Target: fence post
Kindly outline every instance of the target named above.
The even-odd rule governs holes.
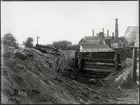
[[[136,74],[137,62],[136,63],[137,51],[136,53],[137,49],[135,48],[133,48],[132,63],[132,77],[134,82],[136,82]]]
[[[115,62],[114,65],[115,63],[115,71],[119,70],[118,69],[118,53],[115,53],[115,60],[114,58]]]
[[[37,44],[38,46],[38,41],[39,37],[37,35]]]

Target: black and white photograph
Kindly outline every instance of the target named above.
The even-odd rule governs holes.
[[[10,104],[16,105],[17,104],[45,104],[118,104],[139,104],[139,30],[139,1],[18,1],[1,1],[1,104],[5,105]]]

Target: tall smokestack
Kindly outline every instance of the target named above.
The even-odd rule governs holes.
[[[115,23],[116,21],[115,26],[115,38],[118,38],[118,19],[116,19]]]
[[[112,38],[114,38],[114,32],[112,32]]]
[[[103,32],[102,30],[104,36],[104,28],[102,28]]]
[[[109,30],[107,30],[107,36],[109,36]]]
[[[94,30],[92,30],[93,32],[93,38],[94,36]]]

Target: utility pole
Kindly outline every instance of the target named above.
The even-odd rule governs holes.
[[[136,82],[136,77],[137,73],[136,75],[137,64],[136,60],[137,54],[137,48],[134,47],[133,49],[132,62],[132,71],[133,69],[132,73],[132,77],[134,82]]]
[[[38,44],[38,39],[41,38],[37,36],[37,46]]]

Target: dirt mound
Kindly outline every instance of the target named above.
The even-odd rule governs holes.
[[[119,88],[117,87],[128,88],[132,88],[136,86],[136,82],[135,84],[132,78],[132,59],[128,58],[127,58],[125,62],[125,64],[124,68],[119,71],[116,71],[116,72],[109,75],[109,76],[104,79],[108,85],[112,84],[110,85],[116,87]]]
[[[74,79],[73,81],[67,78],[65,78],[66,75],[66,67],[68,71],[70,68],[68,70],[68,63],[69,61],[64,59],[63,53],[60,58],[59,56],[55,56],[52,54],[48,54],[40,52],[40,51],[33,48],[16,49],[12,49],[12,51],[7,51],[8,47],[9,46],[5,46],[4,49],[4,56],[2,70],[2,102],[8,104],[13,103],[22,104],[26,104],[31,103],[29,104],[38,103],[89,103],[100,103],[99,99],[98,98],[99,94],[94,95],[96,92],[90,88],[89,89],[86,85],[79,83],[77,83]],[[11,52],[11,55],[8,55],[9,52]],[[58,65],[62,65],[59,68]],[[57,71],[55,70],[59,70],[59,72]]]

